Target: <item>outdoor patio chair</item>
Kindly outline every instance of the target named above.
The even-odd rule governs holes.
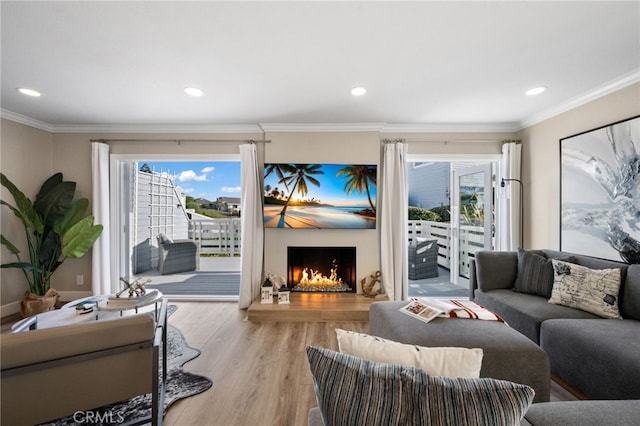
[[[198,254],[196,244],[189,240],[172,241],[162,234],[157,236],[159,252],[158,265],[158,270],[161,275],[193,271],[197,269],[197,258]]]
[[[416,243],[411,243],[408,250],[408,279],[415,280],[435,277],[439,276],[438,265],[438,250],[437,239],[431,240],[421,240]]]

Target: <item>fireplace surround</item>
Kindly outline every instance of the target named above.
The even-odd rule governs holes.
[[[305,246],[303,247],[287,247],[287,288],[295,292],[356,293],[356,247],[325,247]]]

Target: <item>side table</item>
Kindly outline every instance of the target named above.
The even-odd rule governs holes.
[[[112,318],[124,315],[126,311],[131,311],[134,313],[149,312],[153,311],[156,323],[160,322],[160,309],[163,299],[163,295],[159,290],[154,297],[130,305],[108,306],[107,302],[109,295],[90,296],[72,301],[66,304],[59,309],[38,314],[34,316],[23,319],[15,323],[11,328],[11,332],[18,332],[30,329],[37,329],[50,328],[91,321],[95,320]],[[94,311],[81,314],[77,313],[75,307],[80,304],[89,302],[95,304]]]

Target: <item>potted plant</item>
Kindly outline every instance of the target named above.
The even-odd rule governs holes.
[[[27,280],[29,288],[22,302],[22,315],[26,317],[36,313],[54,309],[58,296],[57,292],[49,286],[53,274],[66,258],[80,258],[91,248],[103,230],[103,225],[94,225],[94,219],[92,215],[85,216],[89,203],[88,199],[82,198],[74,201],[76,182],[63,181],[63,173],[56,173],[44,182],[33,202],[20,191],[4,174],[0,173],[0,183],[7,189],[14,199],[14,206],[1,199],[0,204],[7,206],[20,220],[24,226],[26,241],[28,248],[28,259],[22,259],[20,250],[3,235],[0,235],[1,244],[17,257],[17,262],[1,264],[1,268],[18,268],[22,270]]]

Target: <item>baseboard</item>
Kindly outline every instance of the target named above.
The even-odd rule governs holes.
[[[16,301],[0,306],[0,317],[4,321],[5,318],[12,318],[16,315],[20,315],[20,301]]]
[[[9,303],[0,306],[0,318],[3,320],[8,317],[11,318],[15,316],[20,314],[20,300]],[[93,292],[89,291],[59,291],[60,298],[59,299],[62,303],[82,298],[91,296]]]

